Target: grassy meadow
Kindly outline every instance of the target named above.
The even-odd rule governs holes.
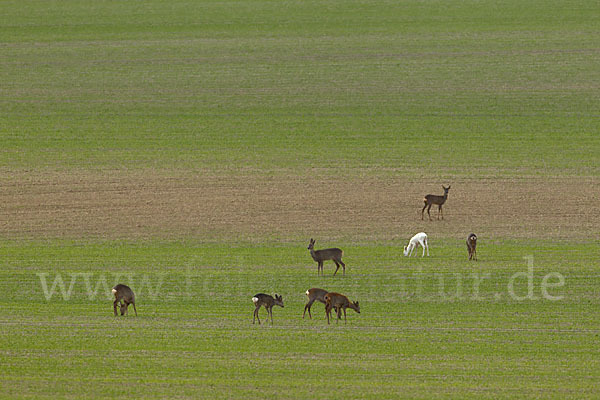
[[[584,1],[189,1],[0,1],[0,398],[251,398],[595,398],[600,390],[600,223],[598,199],[600,138],[600,37],[597,5]],[[313,319],[302,319],[306,289],[319,286],[360,301],[361,314],[348,309],[348,321],[326,325],[322,303],[312,305]],[[311,236],[317,239],[316,248],[342,247],[347,271],[334,277],[331,260],[320,277],[306,247]],[[252,325],[252,296],[260,292],[283,295],[285,308],[273,308],[274,324]],[[113,317],[110,290],[116,283],[127,283],[136,291],[138,316]],[[443,221],[421,221],[422,195],[441,192],[440,185],[452,184]],[[429,233],[431,257],[403,258],[402,247],[419,230]],[[470,231],[479,234],[478,262],[468,262],[465,240]]]

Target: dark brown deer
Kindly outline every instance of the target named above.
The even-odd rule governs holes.
[[[312,288],[308,290],[307,289],[306,294],[308,298],[308,302],[305,306],[303,315],[303,319],[307,310],[308,310],[309,316],[312,320],[311,307],[314,302],[318,301],[324,304],[326,303],[324,296],[329,292],[323,289],[316,288]]]
[[[438,205],[438,214],[437,218],[439,221],[441,215],[443,221],[443,216],[442,205],[446,202],[448,195],[448,191],[451,189],[449,185],[447,188],[442,185],[442,187],[444,190],[444,196],[428,194],[424,198],[424,206],[422,210],[422,220],[424,219],[423,217],[426,207],[429,216],[429,220],[431,220],[430,209],[433,205]]]
[[[477,243],[477,236],[473,233],[471,233],[468,237],[466,242],[469,256],[469,260],[473,260],[477,261],[476,249]]]
[[[346,324],[346,309],[350,308],[354,310],[358,313],[360,313],[359,301],[351,302],[347,297],[343,295],[338,293],[330,292],[325,295],[326,309],[326,313],[328,324],[330,323],[329,318],[331,314],[332,309],[336,308],[337,320],[341,319],[341,313],[343,310],[345,322]]]
[[[115,297],[115,300],[113,304],[114,311],[114,315],[117,316],[117,304],[121,305],[120,306],[120,310],[121,316],[125,315],[127,312],[129,304],[132,304],[137,317],[137,312],[135,304],[135,296],[131,288],[122,284],[118,284],[111,290]],[[122,303],[119,302],[122,301]]]
[[[253,324],[255,323],[255,319],[258,319],[259,324],[261,323],[259,317],[258,313],[261,306],[265,307],[268,313],[267,318],[267,322],[270,314],[271,317],[271,324],[273,324],[272,309],[275,304],[283,308],[284,306],[282,297],[275,294],[275,298],[267,294],[259,293],[252,297],[252,300],[255,305]]]
[[[311,238],[308,248],[312,257],[318,264],[318,273],[323,274],[323,262],[327,260],[333,260],[337,267],[334,273],[334,277],[340,267],[340,263],[343,268],[343,273],[345,276],[345,265],[341,259],[343,255],[343,251],[338,248],[333,248],[318,250],[314,250],[315,240]]]

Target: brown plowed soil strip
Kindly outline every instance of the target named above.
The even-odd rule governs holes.
[[[169,239],[191,237],[209,240],[262,240],[266,236],[283,240],[309,235],[350,240],[386,240],[401,238],[420,230],[440,236],[462,237],[473,231],[490,237],[590,239],[600,231],[599,179],[592,177],[497,179],[454,179],[446,205],[444,221],[421,221],[420,213],[425,193],[442,194],[441,183],[410,178],[371,175],[347,177],[336,180],[326,175],[303,176],[280,174],[270,176],[257,172],[234,175],[184,172],[170,173],[151,171],[119,172],[72,172],[66,173],[0,173],[0,236],[7,238],[73,238],[90,237],[134,239],[156,237]],[[435,219],[438,210],[434,207],[431,212]]]

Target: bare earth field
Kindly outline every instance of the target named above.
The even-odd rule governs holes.
[[[0,194],[0,236],[12,238],[75,238],[79,237],[116,238],[162,237],[175,239],[191,236],[204,237],[206,241],[224,239],[257,241],[267,236],[284,241],[310,235],[347,240],[378,240],[405,239],[408,233],[424,229],[433,237],[461,237],[472,231],[489,238],[499,237],[580,240],[583,232],[597,232],[600,225],[600,205],[597,201],[598,177],[458,179],[436,183],[430,178],[411,178],[373,175],[347,176],[336,179],[318,170],[301,176],[287,173],[266,174],[255,172],[221,175],[211,172],[163,171],[145,170],[130,172],[93,172],[87,171],[2,173],[3,190]],[[420,214],[425,193],[442,193],[441,184],[452,184],[443,222],[421,221]],[[437,210],[434,206],[431,217],[437,218]]]

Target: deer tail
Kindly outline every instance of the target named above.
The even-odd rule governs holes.
[[[307,297],[309,294],[309,290],[307,290],[306,293]]]
[[[114,294],[118,293],[117,292],[117,291],[114,287],[112,290],[113,295]]]
[[[252,300],[255,305],[259,300],[257,297],[252,297]]]

